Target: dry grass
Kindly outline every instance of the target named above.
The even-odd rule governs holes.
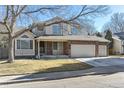
[[[42,73],[51,72],[66,71],[82,70],[83,69],[91,68],[92,66],[89,65],[85,63],[81,63],[75,60],[71,59],[53,59],[49,60],[15,60],[15,62],[13,63],[4,63],[0,62],[0,75],[9,75],[20,74],[35,73]]]

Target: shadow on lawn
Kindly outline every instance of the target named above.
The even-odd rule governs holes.
[[[40,78],[47,79],[50,77],[55,78],[56,76],[56,75],[60,77],[63,75],[63,74],[69,76],[70,75],[69,71],[71,71],[82,70],[91,68],[94,66],[91,66],[85,63],[72,63],[68,64],[64,64],[57,67],[54,67],[42,70],[41,71],[39,70],[35,73],[28,74],[24,76],[17,78],[13,79],[16,80],[30,79],[28,80],[32,79],[36,79]],[[53,73],[54,72],[61,72],[59,73]],[[66,74],[65,73],[65,71],[67,71]],[[48,74],[49,72],[49,75],[46,74]],[[52,73],[50,73],[51,71]]]
[[[92,68],[92,66],[87,65],[87,67],[83,68],[82,68],[81,63],[74,63],[72,64],[65,64],[58,67],[49,68],[44,70],[45,71],[37,71],[36,73],[28,74],[24,76],[18,78],[12,79],[15,80],[23,80],[38,79],[43,79],[48,80],[55,79],[59,79],[71,77],[87,76],[88,75],[100,75],[104,76],[109,75],[120,72],[124,72],[124,65],[113,66],[99,67],[97,67],[99,68],[95,70],[89,69],[87,69],[85,68]],[[44,73],[49,72],[54,72],[56,71],[61,73],[49,73],[49,75]],[[86,69],[86,70],[77,72],[75,72],[75,70],[82,70],[85,69]],[[106,59],[110,60],[110,58],[106,58],[101,60],[108,60]],[[71,72],[69,72],[71,69],[71,71],[73,70],[74,72],[73,73]],[[68,71],[68,72],[62,72],[63,71]]]

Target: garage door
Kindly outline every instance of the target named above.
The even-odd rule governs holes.
[[[107,46],[105,45],[99,45],[99,53],[98,51],[99,55],[100,56],[107,56]]]
[[[95,56],[95,45],[89,45],[75,44],[71,44],[71,57],[88,57]]]

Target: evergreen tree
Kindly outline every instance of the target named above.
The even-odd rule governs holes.
[[[106,31],[105,39],[112,41],[112,32],[109,30]]]
[[[111,41],[109,44],[109,48],[112,48],[112,43],[113,43],[112,38],[112,32],[110,30],[106,30],[105,40],[106,39],[110,41]]]
[[[99,31],[98,33],[97,31],[96,36],[101,37],[102,37],[101,33]]]

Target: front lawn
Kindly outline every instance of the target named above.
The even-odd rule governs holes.
[[[29,60],[23,59],[25,60],[20,59],[22,60],[15,60],[15,62],[13,63],[4,63],[0,62],[0,75],[11,75],[20,74],[35,73],[42,73],[53,72],[64,71],[68,71],[81,70],[90,68],[93,67],[85,63],[82,63],[78,61],[71,59],[58,59],[44,60],[46,59],[42,60],[44,59],[40,60]]]

